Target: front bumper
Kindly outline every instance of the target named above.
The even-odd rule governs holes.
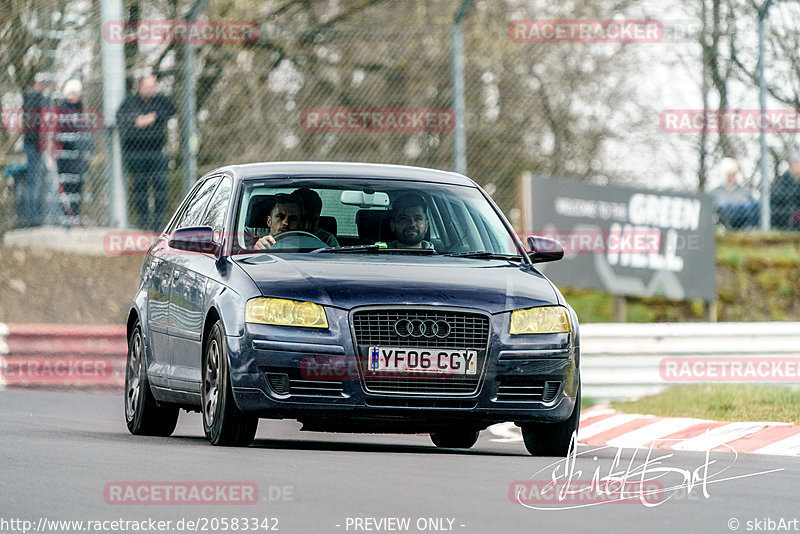
[[[574,344],[575,334],[560,334],[529,336],[512,336],[508,334],[509,312],[490,316],[490,340],[477,391],[469,394],[439,393],[371,393],[366,387],[346,311],[326,308],[330,329],[320,330],[248,324],[244,336],[227,336],[233,394],[238,407],[243,411],[267,418],[285,418],[301,420],[310,429],[332,431],[398,431],[421,432],[455,424],[480,428],[499,422],[559,422],[567,419],[573,413],[580,377],[576,364],[579,348]]]

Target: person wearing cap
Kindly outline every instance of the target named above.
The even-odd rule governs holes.
[[[60,183],[63,188],[63,205],[65,214],[73,224],[81,224],[80,214],[82,195],[86,175],[89,169],[89,160],[93,147],[93,143],[89,127],[90,122],[85,119],[84,107],[81,99],[82,85],[78,79],[71,79],[64,84],[62,91],[65,97],[58,105],[59,126],[55,134],[56,161]]]
[[[800,152],[794,152],[789,159],[790,166],[788,170],[777,178],[773,184],[770,196],[771,220],[771,228],[779,230],[800,230]]]
[[[172,101],[158,91],[158,78],[152,74],[140,78],[137,87],[137,93],[126,98],[117,112],[117,122],[121,137],[124,164],[132,176],[132,200],[140,228],[160,231],[163,227],[166,206],[168,161],[163,152],[167,137],[167,121],[176,111]],[[154,211],[150,211],[149,196],[151,190],[154,202]]]
[[[32,87],[24,94],[22,107],[24,121],[23,148],[27,161],[26,182],[23,186],[24,190],[24,213],[17,215],[17,227],[36,226],[42,223],[41,209],[40,205],[43,201],[47,184],[47,170],[44,159],[44,154],[46,147],[46,130],[43,126],[42,112],[51,105],[47,91],[52,87],[52,77],[50,73],[40,72],[35,75]]]
[[[759,203],[754,197],[753,192],[741,184],[741,175],[738,162],[732,158],[723,158],[720,167],[722,182],[719,186],[709,191],[714,200],[714,205],[721,223],[728,228],[735,230],[754,227],[758,225],[759,217]]]

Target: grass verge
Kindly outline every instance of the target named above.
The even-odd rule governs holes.
[[[613,401],[611,407],[616,410],[629,413],[638,413],[672,417],[690,417],[732,422],[747,421],[780,422],[800,424],[800,388],[781,386],[731,384],[702,384],[674,386],[660,393],[633,401]]]

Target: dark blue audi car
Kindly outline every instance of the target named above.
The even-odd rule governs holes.
[[[202,412],[205,436],[215,445],[248,445],[253,441],[259,418],[298,419],[308,431],[429,434],[438,447],[469,448],[477,441],[479,431],[495,423],[510,421],[520,425],[527,450],[534,455],[564,455],[579,424],[580,362],[578,319],[557,288],[534,267],[536,263],[561,259],[564,250],[557,242],[531,235],[524,246],[491,198],[472,180],[456,173],[391,165],[321,162],[285,162],[227,166],[209,173],[198,181],[146,256],[127,324],[129,346],[125,387],[125,419],[132,434],[169,436],[174,430],[180,409]]]

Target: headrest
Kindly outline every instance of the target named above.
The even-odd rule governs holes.
[[[356,214],[356,223],[358,230],[358,234],[361,239],[372,241],[379,241],[388,242],[394,240],[394,234],[391,230],[390,224],[391,216],[391,211],[387,210],[375,210],[361,209]]]
[[[335,236],[337,233],[338,226],[336,218],[332,216],[320,216],[318,222],[318,228],[325,230]]]
[[[274,206],[275,195],[255,195],[250,198],[250,201],[245,222],[245,226],[251,228],[267,228],[267,223],[266,219]]]

